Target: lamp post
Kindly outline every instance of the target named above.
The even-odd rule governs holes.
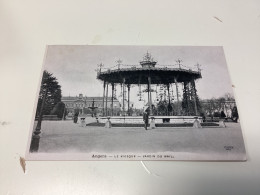
[[[36,128],[34,132],[33,132],[30,148],[30,152],[38,152],[40,139],[41,135],[40,137],[41,131],[41,127],[43,112],[44,107],[45,103],[48,90],[47,87],[46,87],[42,102],[40,111],[38,120]]]

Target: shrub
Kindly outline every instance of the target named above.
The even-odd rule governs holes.
[[[53,115],[57,115],[58,118],[62,118],[64,114],[65,104],[62,102],[58,102],[54,107],[51,112],[50,114]]]

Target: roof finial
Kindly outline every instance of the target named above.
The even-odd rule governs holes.
[[[150,53],[147,51],[148,52],[144,55],[143,60],[146,61],[151,61],[149,62],[153,61],[153,60]]]
[[[149,52],[147,51],[145,55],[144,54],[143,59],[144,60],[140,61],[140,63],[143,68],[150,68],[155,67],[155,66],[157,62],[155,61],[154,60]]]
[[[101,72],[102,67],[104,67],[104,65],[101,61],[101,63],[97,65],[99,69],[96,69],[97,73],[99,71],[100,74]]]
[[[120,69],[120,65],[122,65],[122,60],[120,58],[116,61],[118,68],[119,69]]]
[[[180,59],[179,59],[175,61],[177,62],[177,64],[179,67],[180,70],[181,68],[182,63],[181,65],[182,60]]]
[[[202,65],[198,63],[194,66],[196,66],[198,70],[198,72],[201,72],[202,69],[200,68],[201,66]]]

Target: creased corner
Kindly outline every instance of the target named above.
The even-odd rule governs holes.
[[[20,164],[22,168],[24,173],[26,172],[26,162],[24,158],[22,157],[20,157]]]

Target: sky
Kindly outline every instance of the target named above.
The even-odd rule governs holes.
[[[98,64],[103,63],[105,68],[107,68],[115,66],[118,59],[122,59],[122,64],[129,65],[137,65],[137,67],[141,67],[139,63],[147,51],[148,51],[157,62],[157,65],[175,65],[177,64],[176,60],[181,59],[182,61],[183,67],[188,67],[194,70],[198,70],[195,65],[199,62],[201,70],[202,78],[197,80],[196,81],[197,93],[201,99],[217,98],[222,96],[227,93],[233,94],[232,86],[229,76],[223,49],[221,46],[105,46],[81,45],[72,46],[58,45],[56,46],[48,46],[44,64],[44,70],[47,70],[55,76],[61,86],[62,92],[62,96],[75,96],[81,93],[85,96],[103,96],[103,83],[96,78],[97,74],[96,69],[98,68]],[[138,86],[136,86],[131,88],[131,94],[130,98],[132,102],[134,102],[136,107],[142,107],[144,103],[138,101],[137,92],[138,94]],[[119,86],[117,90],[119,96],[120,91]],[[155,100],[155,93],[151,95]],[[111,87],[109,91],[109,97],[111,94]]]

